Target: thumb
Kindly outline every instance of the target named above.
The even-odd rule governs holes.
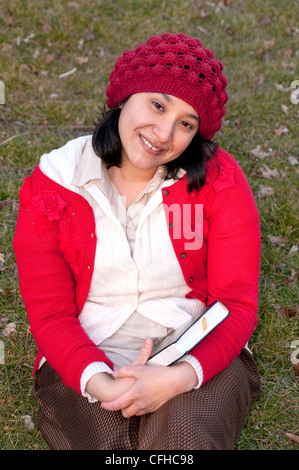
[[[135,365],[145,365],[149,358],[152,352],[153,346],[153,342],[151,338],[146,338],[138,356],[132,364]]]

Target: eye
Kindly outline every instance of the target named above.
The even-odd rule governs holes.
[[[188,129],[192,130],[193,129],[193,125],[186,121],[181,121],[181,124]]]
[[[152,102],[152,103],[154,107],[161,111],[164,111],[164,107],[159,103],[155,101]]]

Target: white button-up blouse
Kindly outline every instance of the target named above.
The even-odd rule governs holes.
[[[188,299],[184,297],[190,290],[185,282],[169,236],[163,206],[161,189],[173,184],[173,179],[164,180],[165,172],[164,167],[159,167],[155,175],[128,208],[111,180],[105,167],[93,151],[90,136],[81,139],[82,153],[75,168],[68,168],[69,163],[60,159],[61,165],[53,152],[41,158],[40,167],[43,172],[58,183],[80,194],[87,199],[93,210],[96,224],[97,244],[94,271],[87,301],[79,317],[80,324],[97,346],[103,350],[116,368],[132,362],[137,356],[145,339],[150,336],[156,344],[171,331],[179,327],[191,318],[199,316],[205,308],[204,304],[196,299]],[[95,400],[85,392],[86,383],[93,374],[100,372],[113,373],[105,363],[91,363],[84,371],[81,378],[81,393],[91,401]],[[199,363],[194,357],[187,355],[182,359],[189,362],[196,370],[198,377],[198,388],[202,380],[202,371]]]

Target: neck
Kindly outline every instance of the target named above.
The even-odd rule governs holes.
[[[126,206],[128,207],[136,198],[142,189],[144,189],[147,184],[154,175],[156,171],[156,169],[149,171],[144,171],[136,169],[133,171],[129,170],[124,166],[120,167],[113,167],[109,168],[108,172],[110,179],[117,189],[121,196],[124,196],[126,199]]]
[[[157,169],[156,167],[147,169],[146,170],[137,168],[130,164],[126,159],[122,159],[121,167],[111,167],[109,171],[111,171],[111,175],[115,175],[119,179],[126,181],[132,184],[136,183],[137,184],[148,183],[155,174]]]

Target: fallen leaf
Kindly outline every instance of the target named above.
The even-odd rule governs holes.
[[[234,127],[238,128],[239,129],[243,127],[243,124],[241,119],[239,118],[235,118],[237,119],[234,119],[233,123]]]
[[[255,173],[261,177],[267,179],[276,178],[281,176],[279,171],[276,168],[272,170],[267,166],[265,165],[261,168],[257,169]]]
[[[291,163],[292,165],[296,165],[299,164],[299,161],[297,157],[292,156],[288,156],[287,158],[290,164]]]
[[[45,33],[46,31],[46,33],[51,31],[52,30],[52,26],[48,23],[43,23],[42,28]]]
[[[45,62],[46,64],[50,64],[55,58],[55,55],[53,54],[48,54],[46,57]]]
[[[291,70],[295,68],[295,66],[294,62],[287,62],[283,61],[281,62],[281,66],[283,69],[290,70]]]
[[[292,318],[295,317],[297,313],[296,309],[290,308],[285,306],[280,308],[279,313],[288,318]]]
[[[276,41],[277,40],[273,37],[274,38],[267,39],[263,41],[263,43],[264,49],[268,49],[274,46]]]
[[[289,240],[287,238],[280,235],[281,236],[274,236],[270,234],[270,235],[267,236],[271,243],[276,244],[284,245],[284,244],[289,242]]]
[[[204,28],[200,26],[197,26],[197,30],[201,33],[205,35],[209,35],[209,32]]]
[[[4,25],[8,26],[12,26],[13,22],[13,19],[11,15],[10,17],[9,17],[4,21]]]
[[[2,332],[2,335],[8,337],[12,334],[16,332],[16,324],[12,322],[6,325]]]
[[[291,48],[287,48],[283,51],[283,55],[286,57],[290,57],[293,53],[293,50]]]
[[[95,37],[93,33],[92,33],[88,30],[86,30],[84,35],[86,40],[89,41],[94,39]]]
[[[76,60],[79,65],[81,65],[88,62],[89,60],[89,58],[87,57],[77,57]]]
[[[26,427],[30,432],[33,431],[34,427],[34,423],[33,423],[30,415],[23,415],[25,416],[21,416],[21,417],[24,421]]]
[[[285,436],[291,439],[295,442],[299,444],[299,436],[292,433],[288,433],[284,434],[287,435]]]
[[[99,46],[97,49],[96,55],[99,59],[100,58],[104,57],[105,53],[103,48]]]
[[[284,263],[280,263],[276,262],[275,264],[274,262],[274,268],[281,271],[284,271],[286,267],[286,264]]]
[[[77,117],[75,122],[76,124],[76,126],[83,126],[84,124],[84,119],[79,117]]]
[[[259,76],[258,83],[258,85],[262,85],[264,82],[264,77],[261,73]]]
[[[221,13],[224,9],[225,11],[226,6],[228,2],[227,0],[221,0],[216,4],[212,2],[209,4],[214,7],[215,7],[215,12],[216,14]]]
[[[271,154],[267,152],[263,151],[261,145],[259,145],[255,148],[256,149],[250,150],[250,156],[260,158],[258,159],[263,159],[269,156]]]
[[[285,282],[286,285],[295,286],[297,285],[297,270],[296,272],[293,268],[291,271],[291,275],[289,276]]]
[[[77,9],[81,8],[80,7],[80,5],[76,2],[68,2],[67,6],[69,7],[73,7]]]
[[[200,16],[202,19],[206,18],[210,16],[210,13],[203,10],[201,10],[200,15]]]
[[[262,57],[262,61],[265,62],[269,62],[273,60],[274,60],[274,58],[271,52],[269,51],[265,51],[264,53],[263,51]]]
[[[283,135],[288,133],[289,131],[287,127],[282,125],[281,125],[273,131],[275,135],[278,135],[276,136],[281,137]]]
[[[78,49],[81,50],[84,44],[84,40],[85,39],[81,38],[78,43]]]
[[[287,115],[288,115],[288,108],[289,110],[288,106],[282,104],[281,107],[282,111]]]
[[[288,254],[289,257],[294,256],[296,253],[297,255],[298,250],[298,246],[297,245],[293,245]]]
[[[260,25],[268,25],[272,23],[272,21],[269,15],[267,14],[266,14],[262,16],[259,22]]]
[[[49,123],[49,121],[45,118],[40,121],[38,123],[39,126],[47,126]]]
[[[9,318],[4,316],[1,316],[0,319],[0,325],[4,326],[5,325],[9,322]]]
[[[257,195],[260,198],[262,198],[274,195],[275,191],[272,187],[266,186],[264,186],[260,185],[260,189],[258,190]]]
[[[5,51],[3,52],[8,52],[12,50],[12,44],[7,43],[3,42],[0,46],[0,50]]]
[[[33,64],[21,64],[19,67],[19,71],[22,72],[27,72],[27,71],[32,73],[36,73],[38,72],[36,68]]]

